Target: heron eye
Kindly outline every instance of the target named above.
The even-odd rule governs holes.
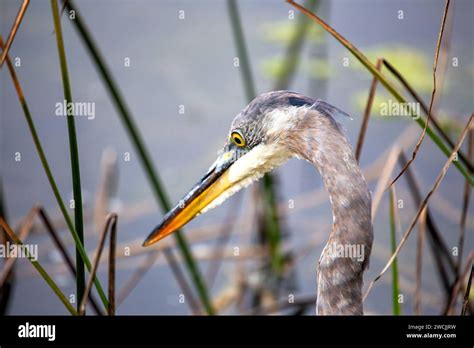
[[[246,144],[246,142],[244,138],[240,133],[240,132],[235,131],[231,133],[231,138],[235,145],[236,145],[239,147],[244,147]]]

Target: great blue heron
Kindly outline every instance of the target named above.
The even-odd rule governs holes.
[[[220,204],[233,194],[240,190],[292,157],[304,159],[317,167],[323,179],[332,205],[333,225],[328,241],[321,255],[318,268],[316,313],[320,315],[363,315],[362,296],[363,272],[367,268],[373,239],[373,230],[371,220],[371,197],[368,187],[355,159],[350,144],[333,116],[343,112],[328,103],[288,91],[275,91],[258,96],[240,113],[233,119],[227,142],[215,161],[204,176],[180,202],[177,206],[168,213],[144,242],[144,246],[151,245],[177,230],[196,216],[207,211]]]

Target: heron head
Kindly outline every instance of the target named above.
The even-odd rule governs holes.
[[[201,179],[163,219],[146,240],[143,245],[148,246],[158,241],[177,230],[198,215],[216,207],[236,192],[262,177],[265,173],[282,164],[295,154],[287,140],[292,135],[291,129],[298,129],[300,117],[297,117],[301,110],[310,108],[316,101],[295,92],[283,91],[264,93],[255,99],[233,119],[225,146],[219,152],[216,160]]]

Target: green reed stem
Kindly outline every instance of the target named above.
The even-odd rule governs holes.
[[[420,115],[415,113],[409,105],[406,100],[389,79],[376,68],[374,64],[369,61],[367,57],[346,39],[316,15],[306,8],[290,0],[287,0],[288,3],[298,9],[322,27],[326,31],[330,34],[355,56],[358,61],[374,76],[378,79],[383,86],[394,96],[397,101],[403,105],[406,105],[406,109],[419,126],[424,129],[426,121]],[[432,140],[447,157],[451,156],[451,151],[445,144],[441,138],[427,125],[426,132]],[[469,171],[462,165],[460,161],[454,161],[453,163],[456,167],[472,186],[474,186],[474,176],[470,175]]]
[[[7,65],[15,88],[29,129],[36,149],[47,178],[57,202],[68,228],[69,229],[83,261],[86,265],[87,269],[90,271],[91,267],[91,263],[74,227],[71,219],[61,196],[48,162],[40,140],[26,100],[11,60],[7,57]],[[94,283],[98,293],[105,307],[107,308],[108,302],[99,280],[95,278]],[[0,46],[4,48],[3,40],[0,34]]]
[[[0,217],[0,224],[14,243],[21,247],[25,253],[28,259],[42,277],[57,296],[64,305],[69,312],[73,315],[78,315],[78,314],[74,307],[73,307],[54,281],[45,270],[37,260],[36,258],[31,255],[28,248],[24,247],[24,245],[6,223],[2,217]]]
[[[306,40],[309,27],[312,22],[301,13],[296,21],[294,33],[286,49],[285,57],[283,62],[282,69],[273,88],[275,90],[283,90],[288,88],[297,69],[301,54],[302,49]],[[315,10],[318,0],[307,0],[304,5],[307,8],[311,10]]]
[[[265,229],[269,242],[272,267],[279,274],[282,269],[283,263],[283,258],[280,251],[281,237],[281,230],[279,222],[275,189],[273,183],[273,178],[272,174],[268,173],[263,177],[263,199],[264,207]],[[244,33],[243,32],[238,8],[235,0],[227,0],[228,11],[237,52],[239,60],[239,65],[247,101],[250,102],[257,94],[253,77]]]
[[[91,34],[82,19],[76,7],[72,1],[66,1],[65,3],[68,10],[74,10],[76,15],[72,22],[92,59],[107,89],[118,112],[118,114],[137,152],[153,190],[155,197],[163,210],[169,211],[172,207],[163,187],[137,127],[120,91],[118,86],[105,62],[103,57]],[[199,269],[189,247],[185,237],[179,230],[174,235],[187,267],[196,288],[201,301],[206,311],[210,315],[216,314],[214,310],[208,294],[207,288]]]
[[[396,237],[395,208],[394,196],[393,189],[389,189],[389,221],[390,233],[391,253],[393,254],[397,247]],[[399,292],[398,277],[398,268],[397,259],[395,258],[392,265],[392,306],[394,315],[400,315],[401,313],[400,305],[398,301]]]
[[[235,0],[227,0],[227,5],[233,33],[237,52],[239,60],[239,66],[241,73],[242,77],[242,81],[244,85],[244,92],[245,92],[247,101],[249,102],[256,97],[256,90],[248,54],[246,42],[241,23],[239,11]]]
[[[71,165],[73,192],[74,208],[75,228],[81,244],[84,245],[83,216],[83,211],[81,187],[80,170],[79,156],[76,135],[74,114],[66,107]],[[53,16],[59,58],[63,85],[64,97],[67,105],[72,102],[72,95],[70,85],[69,76],[63,38],[59,12],[56,0],[51,0],[51,4]],[[77,298],[82,300],[85,289],[85,267],[80,254],[76,245],[76,278]],[[77,301],[77,309],[79,311],[80,301]]]

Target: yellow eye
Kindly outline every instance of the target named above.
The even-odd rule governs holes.
[[[244,138],[239,131],[235,131],[231,133],[231,138],[235,145],[236,145],[239,147],[244,147],[246,144],[246,142]]]

